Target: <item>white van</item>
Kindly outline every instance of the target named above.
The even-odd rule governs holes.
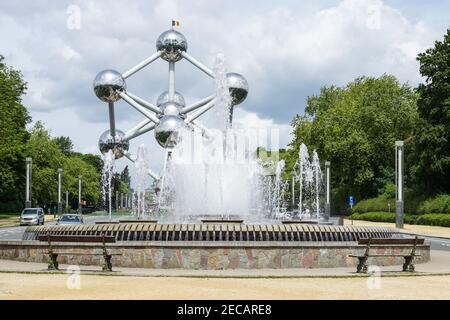
[[[25,208],[22,212],[20,218],[20,224],[21,226],[28,225],[44,225],[44,212],[42,208]]]

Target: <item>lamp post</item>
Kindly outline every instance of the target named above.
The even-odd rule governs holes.
[[[403,188],[404,180],[403,182],[404,160],[404,141],[395,141],[395,159],[396,163],[395,168],[396,168],[395,172],[396,180],[396,228],[402,229],[404,222],[404,211],[403,192]]]
[[[31,186],[32,180],[31,182],[32,170],[32,159],[31,157],[27,157],[26,160],[26,191],[25,204],[25,208],[30,208],[31,206],[31,192],[32,184]]]
[[[327,221],[329,220],[331,214],[330,197],[330,168],[331,164],[330,161],[326,161],[325,163],[326,183],[326,196],[325,211],[324,220]]]
[[[115,198],[115,208],[116,210],[115,209],[116,213],[119,209],[119,193],[120,192],[116,191]]]
[[[295,176],[296,175],[292,174],[292,181],[291,192],[291,196],[292,210],[294,210],[295,206],[295,180],[296,182]]]
[[[61,215],[62,213],[61,193],[61,175],[63,171],[63,169],[62,168],[58,168],[58,194],[57,211],[58,215]]]
[[[65,202],[66,212],[68,212],[69,206],[68,195],[68,193],[69,195],[68,190],[66,190],[66,200]]]
[[[79,185],[78,192],[78,213],[81,214],[82,212],[82,205],[81,198],[82,182],[82,177],[81,174],[78,178]]]

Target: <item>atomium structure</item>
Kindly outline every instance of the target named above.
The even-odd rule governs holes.
[[[94,92],[101,101],[108,103],[110,128],[102,134],[99,140],[99,147],[102,155],[112,150],[116,160],[124,156],[134,162],[135,158],[128,152],[130,140],[153,130],[156,140],[161,147],[170,150],[176,145],[181,130],[192,130],[196,127],[203,131],[207,130],[196,120],[215,106],[216,96],[212,95],[187,106],[184,97],[175,90],[175,70],[176,62],[185,59],[212,79],[216,78],[213,71],[187,53],[188,45],[185,36],[172,28],[159,36],[156,42],[156,52],[152,55],[127,71],[123,73],[113,70],[104,70],[97,74],[93,83]],[[168,62],[168,90],[162,93],[154,104],[139,97],[129,91],[126,84],[127,79],[160,58]],[[115,128],[115,119],[114,104],[120,100],[124,101],[143,115],[145,119],[125,133]],[[242,75],[233,72],[225,74],[231,99],[229,123],[232,124],[233,110],[235,106],[243,102],[247,96],[249,90],[247,81]],[[158,175],[151,171],[148,173],[156,180],[160,180]]]

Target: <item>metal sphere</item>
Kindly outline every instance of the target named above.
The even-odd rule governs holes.
[[[174,147],[178,142],[180,138],[180,132],[186,128],[185,122],[179,117],[171,115],[167,115],[162,117],[159,124],[155,127],[155,137],[157,141],[163,148]]]
[[[116,134],[114,138],[111,135],[110,130],[105,131],[99,138],[99,147],[101,154],[105,154],[112,150],[114,155],[116,159],[123,157],[124,153],[129,150],[129,141],[124,139],[125,133],[121,131],[116,129]]]
[[[161,57],[165,60],[169,62],[176,62],[182,59],[181,51],[187,52],[187,41],[184,35],[177,31],[173,30],[169,30],[162,33],[157,40],[156,47],[158,51],[162,51],[163,53]]]
[[[124,79],[120,73],[114,70],[104,70],[97,74],[94,80],[93,85],[95,93],[99,99],[105,102],[115,102],[120,99],[119,92],[126,90],[126,83]]]
[[[227,78],[227,82],[232,100],[232,105],[237,105],[241,103],[246,99],[249,89],[248,83],[246,79],[241,75],[237,73],[227,73],[226,76]]]
[[[179,103],[169,101],[162,104],[159,107],[164,116],[170,116],[168,115],[175,116],[182,116],[180,115],[182,107]]]
[[[159,106],[163,104],[164,103],[169,102],[169,92],[167,91],[165,91],[158,97],[156,105]],[[185,102],[184,98],[179,92],[175,92],[174,99],[174,101],[183,107],[186,105]]]

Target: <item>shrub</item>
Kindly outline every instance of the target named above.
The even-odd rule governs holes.
[[[365,213],[360,213],[362,214],[355,213],[350,216],[351,219],[357,220],[361,220],[379,222],[395,222],[395,213],[381,212],[369,212]]]
[[[429,214],[417,215],[405,214],[404,218],[404,222],[408,224],[424,225],[437,226],[450,227],[450,214]],[[387,222],[394,223],[396,217],[395,213],[381,212],[369,212],[360,214],[356,213],[353,214],[348,218],[356,220],[361,220],[377,222]]]
[[[418,213],[423,213],[427,214],[432,213],[450,213],[450,195],[443,194],[431,199],[427,200],[422,203],[421,204],[418,209]]]
[[[441,226],[446,227],[450,227],[450,215],[445,213],[443,214],[426,214],[417,216],[416,219],[415,224],[422,225]]]
[[[357,203],[353,208],[352,212],[355,213],[378,212],[395,212],[395,199],[390,199],[383,195],[381,195],[380,197],[363,200]],[[390,205],[390,210],[389,207],[389,203]]]
[[[0,203],[0,213],[3,212],[20,212],[23,208],[23,203],[22,203],[18,201],[11,201],[7,202],[4,202]]]

